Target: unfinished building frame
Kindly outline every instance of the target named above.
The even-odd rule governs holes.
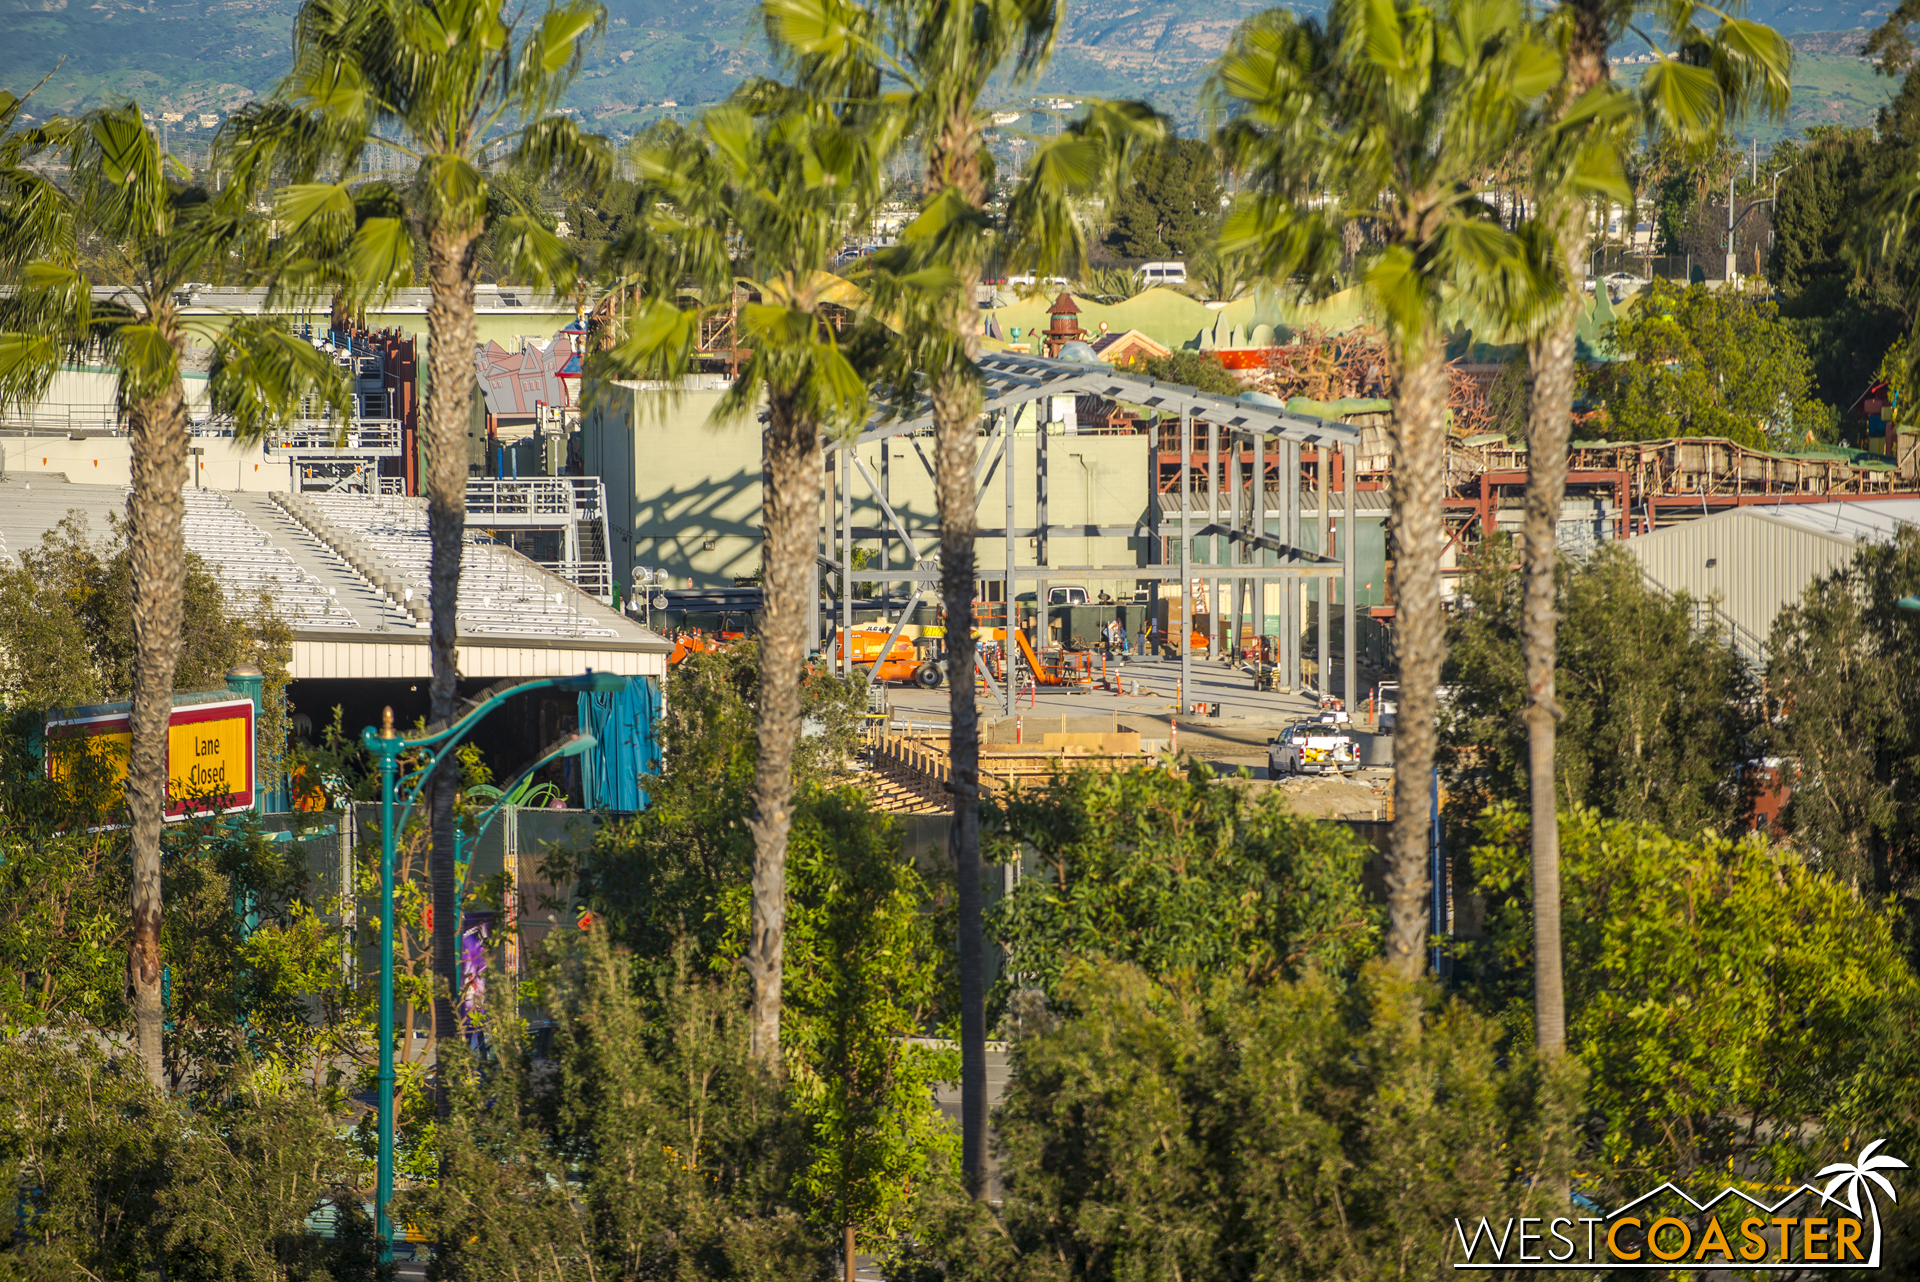
[[[1018,586],[1035,585],[1035,650],[1048,636],[1050,581],[1096,577],[1182,584],[1179,638],[1181,710],[1192,687],[1193,652],[1187,634],[1200,582],[1211,582],[1210,605],[1223,601],[1223,584],[1231,591],[1231,607],[1210,617],[1230,619],[1230,652],[1239,648],[1244,618],[1263,636],[1268,585],[1282,585],[1277,661],[1282,685],[1298,690],[1302,684],[1302,583],[1320,583],[1317,639],[1322,660],[1315,687],[1328,694],[1329,584],[1338,579],[1343,620],[1343,661],[1338,692],[1350,709],[1356,701],[1354,612],[1356,429],[1343,423],[1289,413],[1281,407],[1217,396],[1109,367],[1013,355],[988,355],[979,361],[984,380],[983,423],[976,463],[976,504],[986,504],[994,481],[1000,480],[1005,515],[1001,526],[978,528],[976,561],[985,561],[990,539],[1002,542],[1004,562],[999,570],[975,569],[979,583],[1001,583],[1011,631]],[[1052,538],[1144,538],[1157,551],[1168,514],[1157,496],[1142,523],[1124,526],[1058,525],[1048,522],[1048,421],[1041,413],[1054,397],[1090,395],[1179,416],[1183,479],[1178,489],[1178,558],[1173,564],[1052,565],[1048,545]],[[817,557],[824,574],[812,607],[811,636],[831,654],[832,615],[843,635],[851,634],[857,584],[905,585],[907,596],[881,654],[889,654],[922,601],[937,602],[940,577],[938,528],[912,529],[892,504],[889,450],[881,449],[877,475],[860,456],[859,447],[905,437],[931,478],[934,463],[920,440],[932,433],[931,412],[923,404],[907,412],[879,412],[856,438],[824,446],[827,485]],[[1033,527],[1015,526],[1015,419],[1023,407],[1037,403]],[[1005,715],[1011,715],[1018,682],[1012,649],[1001,683],[976,653],[976,677]],[[1300,547],[1302,462],[1310,449],[1319,516],[1311,547]],[[855,569],[854,546],[878,541],[879,566]],[[871,503],[884,518],[881,526],[855,526],[855,502]],[[1211,448],[1203,465],[1195,466],[1194,434],[1204,426]],[[1033,540],[1035,565],[1018,565],[1017,539]],[[1221,440],[1227,447],[1226,512],[1221,512]],[[1210,626],[1206,654],[1219,658],[1220,628]],[[838,647],[841,670],[852,675],[851,645]],[[1277,483],[1270,495],[1265,480],[1271,455]],[[1337,514],[1331,503],[1336,483],[1343,501]],[[1206,548],[1205,560],[1196,559],[1196,540]],[[1204,505],[1205,525],[1194,525]],[[1205,505],[1195,493],[1205,484]]]

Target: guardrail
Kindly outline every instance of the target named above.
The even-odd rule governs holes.
[[[357,419],[344,422],[315,419],[297,421],[266,436],[263,441],[264,452],[269,455],[286,454],[316,454],[397,455],[401,453],[403,437],[401,423],[395,419]]]
[[[0,410],[0,430],[21,430],[39,433],[58,434],[82,431],[94,434],[123,435],[124,431],[116,412],[93,406],[48,407],[39,406],[29,410]]]
[[[588,594],[604,601],[610,601],[612,589],[612,566],[606,562],[536,562],[543,568],[570,582]]]
[[[470,478],[467,484],[467,508],[469,523],[485,523],[475,519],[487,517],[531,519],[549,518],[555,521],[593,519],[601,516],[604,506],[603,482],[597,477],[526,477],[522,478]]]

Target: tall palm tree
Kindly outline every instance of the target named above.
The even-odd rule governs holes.
[[[1559,287],[1541,330],[1528,341],[1531,390],[1527,487],[1522,542],[1524,577],[1521,638],[1528,690],[1524,715],[1529,735],[1531,854],[1534,907],[1536,1038],[1543,1056],[1556,1057],[1565,1047],[1565,1019],[1559,908],[1559,853],[1554,779],[1557,532],[1565,484],[1574,387],[1575,329],[1584,303],[1578,270],[1587,250],[1586,213],[1594,199],[1633,201],[1623,174],[1631,124],[1643,120],[1649,129],[1695,145],[1713,140],[1727,122],[1756,104],[1782,112],[1789,92],[1790,49],[1772,29],[1678,0],[1567,0],[1548,14],[1548,26],[1562,54],[1561,81],[1544,105],[1551,129],[1540,136],[1530,168],[1535,214]],[[1657,62],[1642,79],[1636,112],[1624,90],[1611,90],[1606,50],[1645,20],[1659,28],[1682,53]],[[1708,31],[1700,24],[1712,16],[1723,19]]]
[[[411,282],[416,242],[423,247],[428,285],[428,382],[423,443],[430,546],[430,720],[442,725],[454,718],[458,692],[457,593],[465,519],[466,435],[474,392],[476,245],[489,231],[500,231],[513,272],[530,284],[569,291],[582,266],[559,238],[488,175],[501,165],[536,181],[564,174],[591,185],[610,174],[610,148],[555,110],[606,20],[597,0],[551,0],[540,12],[481,0],[306,0],[294,21],[293,68],[270,100],[244,108],[229,124],[223,143],[239,185],[256,191],[290,179],[277,195],[277,212],[289,245],[281,285],[315,291],[349,285],[366,297]],[[434,1026],[441,1036],[452,1026],[456,957],[455,780],[443,774],[431,781]],[[362,165],[374,145],[407,158],[403,215],[387,183],[363,181]]]
[[[769,1067],[779,1068],[786,849],[792,814],[792,760],[802,721],[801,698],[810,600],[815,587],[823,435],[858,430],[867,406],[866,381],[843,346],[841,327],[865,301],[857,289],[828,271],[846,236],[882,197],[887,155],[898,140],[898,116],[846,113],[823,101],[769,83],[753,83],[684,131],[669,130],[642,141],[631,153],[640,177],[633,225],[609,246],[605,260],[618,298],[638,300],[616,315],[613,346],[594,358],[594,377],[669,379],[688,368],[701,311],[731,308],[737,286],[750,292],[738,319],[750,355],[714,417],[736,421],[765,405],[766,486],[762,509],[765,579],[752,831],[755,842],[749,951],[745,963],[753,982],[753,1050]]]
[[[268,318],[194,318],[183,315],[177,294],[189,281],[226,276],[238,255],[258,248],[264,230],[239,199],[187,183],[183,165],[164,153],[133,103],[10,133],[22,100],[0,96],[0,271],[0,403],[30,404],[43,397],[61,363],[82,360],[112,369],[131,444],[132,483],[128,506],[134,648],[127,790],[133,871],[128,977],[138,1054],[151,1081],[165,1089],[160,939],[162,912],[160,838],[168,801],[168,732],[182,624],[185,551],[183,529],[190,423],[181,373],[181,357],[196,336],[214,347],[216,407],[236,412],[243,434],[257,434],[313,391],[345,410],[345,388],[328,359]],[[84,241],[103,257],[83,267],[79,249]]]
[[[1369,306],[1384,322],[1392,368],[1396,619],[1401,691],[1395,742],[1395,815],[1391,835],[1389,964],[1410,979],[1423,970],[1428,878],[1426,863],[1438,682],[1445,647],[1438,568],[1447,393],[1443,326],[1476,316],[1483,327],[1511,331],[1535,317],[1547,289],[1538,257],[1477,194],[1560,75],[1557,54],[1515,0],[1335,0],[1323,25],[1273,9],[1241,26],[1216,73],[1212,91],[1232,116],[1221,133],[1224,150],[1248,177],[1244,193],[1222,228],[1222,251],[1244,262],[1250,274],[1279,282],[1297,277],[1310,293],[1331,290],[1344,227],[1365,221],[1375,233],[1355,269]]]
[[[928,400],[934,427],[936,503],[940,527],[941,595],[946,624],[953,806],[949,848],[955,869],[961,1014],[963,1172],[978,1197],[986,1191],[985,947],[979,846],[978,717],[974,696],[977,503],[974,480],[983,396],[978,366],[981,331],[975,294],[996,229],[991,217],[992,163],[984,144],[992,119],[981,101],[995,76],[1029,81],[1047,62],[1061,13],[1060,0],[981,0],[963,5],[937,0],[765,0],[770,42],[793,61],[803,83],[826,96],[877,100],[883,84],[902,86],[883,100],[901,112],[926,156],[923,208],[892,249],[874,257],[872,285],[875,301],[901,332],[890,349],[893,380]],[[1080,229],[1069,208],[1072,198],[1106,189],[1116,196],[1136,150],[1163,137],[1164,123],[1140,104],[1101,104],[1040,148],[1010,207],[1009,254],[1019,262],[1076,264],[1085,257]]]

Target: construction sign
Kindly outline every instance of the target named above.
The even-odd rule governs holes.
[[[251,698],[238,697],[176,705],[171,714],[168,739],[168,820],[245,811],[255,807],[256,792],[255,709]],[[89,751],[100,751],[108,766],[109,779],[116,784],[124,784],[131,739],[129,704],[117,704],[86,710],[75,716],[50,718],[46,724],[48,770],[51,777],[63,777],[71,770],[73,745],[83,741]]]

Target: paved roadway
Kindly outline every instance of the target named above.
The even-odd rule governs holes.
[[[1219,718],[1179,715],[1177,735],[1181,753],[1227,767],[1244,766],[1264,778],[1267,740],[1291,721],[1317,715],[1317,700],[1301,694],[1255,691],[1250,673],[1198,659],[1192,663],[1193,687],[1183,701],[1190,705],[1201,701],[1220,704]],[[1016,709],[1025,734],[1037,742],[1050,718],[1089,719],[1115,718],[1150,738],[1165,738],[1181,707],[1180,668],[1175,660],[1138,659],[1117,668],[1122,693],[1085,689],[1063,690],[1042,687],[1019,698]],[[890,686],[887,693],[896,719],[944,728],[948,719],[949,690],[923,691],[911,686]],[[1356,718],[1355,737],[1369,766],[1392,764],[1392,737],[1368,730],[1363,709]],[[983,697],[980,704],[984,733],[994,739],[992,726],[1000,716],[997,705]],[[1371,685],[1371,674],[1362,669],[1363,681]]]

